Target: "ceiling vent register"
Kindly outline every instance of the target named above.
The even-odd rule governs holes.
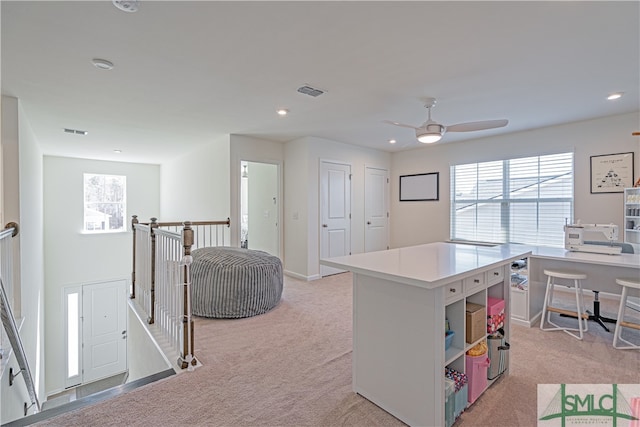
[[[64,132],[67,133],[74,134],[85,135],[89,133],[87,131],[72,129],[68,128],[64,128]]]
[[[324,91],[312,87],[307,85],[304,85],[297,89],[298,92],[314,97],[316,97],[324,93]]]

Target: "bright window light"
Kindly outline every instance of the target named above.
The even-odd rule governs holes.
[[[79,293],[71,293],[67,295],[67,338],[68,336],[67,349],[67,378],[70,378],[79,375]]]

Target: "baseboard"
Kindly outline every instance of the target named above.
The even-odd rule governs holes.
[[[287,270],[284,270],[283,273],[288,276],[299,280],[307,281],[311,281],[320,279],[321,277],[318,275],[307,276]]]

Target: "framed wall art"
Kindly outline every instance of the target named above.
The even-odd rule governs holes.
[[[401,201],[435,201],[439,200],[439,172],[435,172],[433,173],[428,173],[408,175],[403,175],[399,177],[400,186],[399,199]]]
[[[623,192],[624,188],[633,187],[634,169],[634,152],[591,156],[590,172],[591,186],[591,193],[614,193]]]

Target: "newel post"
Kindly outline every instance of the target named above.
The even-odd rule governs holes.
[[[155,320],[155,300],[156,260],[156,238],[155,231],[158,227],[157,218],[153,217],[151,219],[150,227],[151,249],[150,247],[151,255],[151,267],[150,290],[150,307],[149,311],[150,315],[148,319],[148,324],[153,324]]]
[[[191,283],[190,267],[192,262],[191,250],[194,243],[194,232],[189,221],[183,222],[182,237],[183,246],[182,269],[183,291],[183,344],[182,353],[178,363],[183,369],[191,365],[195,366],[197,361],[194,355],[194,324],[191,314],[191,291],[190,287]]]
[[[131,291],[130,298],[135,300],[135,287],[136,277],[135,273],[136,267],[136,226],[138,223],[137,215],[133,215],[131,222],[131,227],[133,235],[133,265],[131,277]]]

